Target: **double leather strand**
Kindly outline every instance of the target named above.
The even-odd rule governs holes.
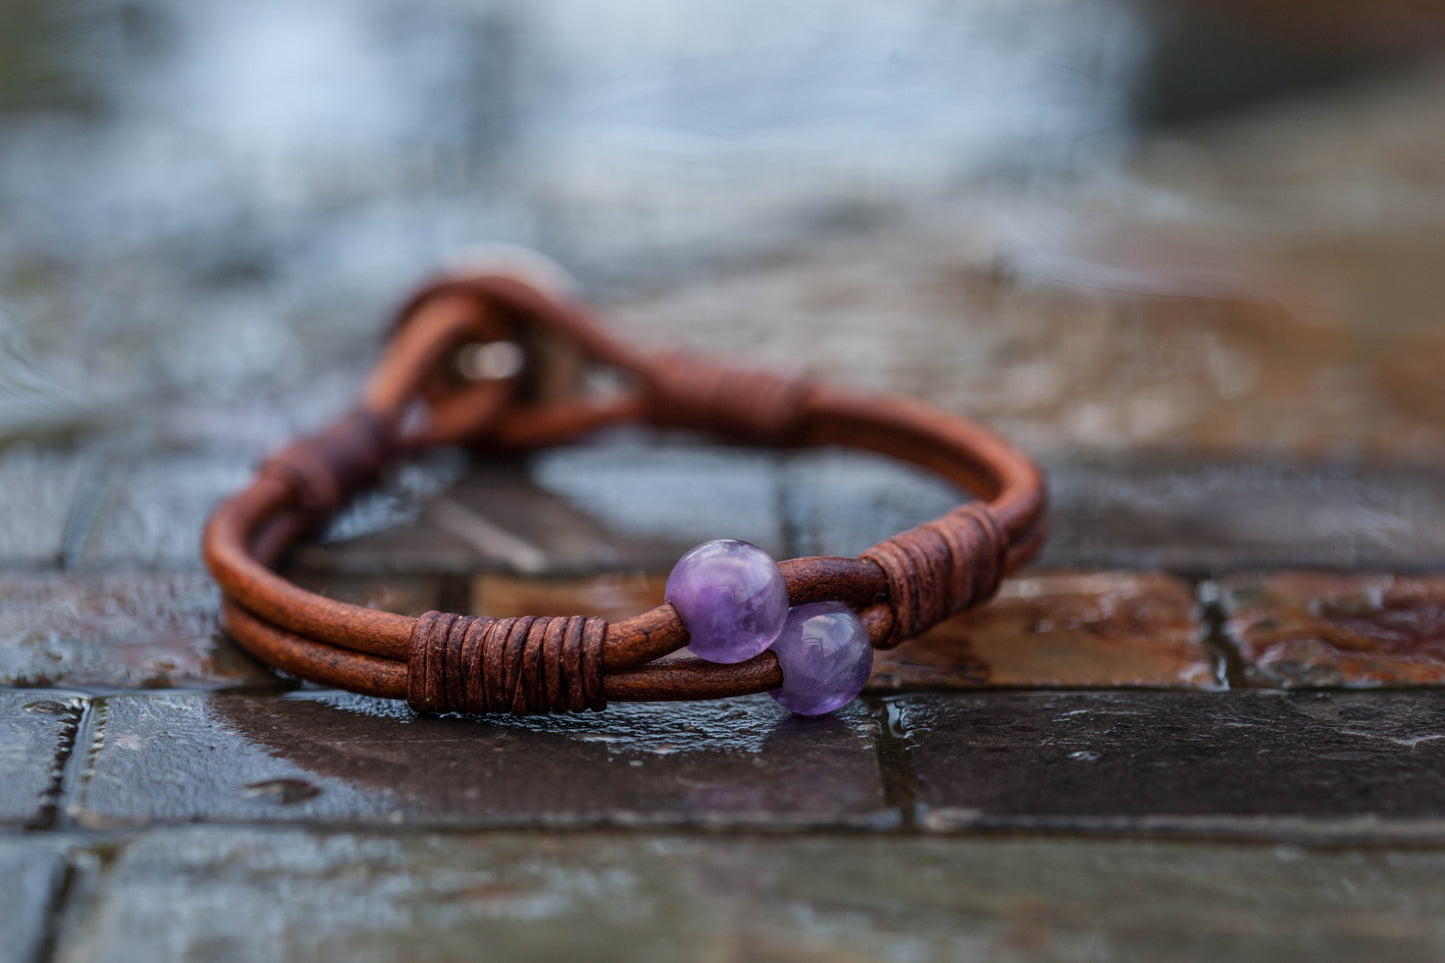
[[[980,498],[868,549],[859,558],[809,557],[781,562],[791,604],[838,599],[857,610],[875,647],[891,647],[991,597],[1003,576],[1031,559],[1044,542],[1045,485],[1036,467],[1007,443],[966,420],[909,399],[872,396],[763,371],[746,370],[679,355],[638,353],[615,338],[580,305],[505,275],[445,277],[422,288],[404,307],[356,408],[321,431],[286,447],[265,462],[248,488],[220,505],[207,526],[202,553],[224,593],[222,612],[231,634],[252,655],[284,671],[320,683],[387,698],[405,698],[420,712],[521,713],[599,710],[610,700],[678,700],[715,698],[776,689],[783,679],[773,652],[733,666],[670,656],[687,643],[687,634],[671,604],[615,622],[583,617],[497,619],[431,612],[416,619],[334,601],[302,590],[269,568],[293,542],[315,531],[398,459],[438,445],[465,444],[480,452],[523,450],[570,441],[602,426],[630,421],[711,432],[733,441],[776,446],[849,446],[892,456],[933,471]],[[462,346],[497,341],[523,346],[528,360],[519,375],[470,383],[449,372],[447,363]],[[610,397],[557,389],[558,359],[617,370],[632,387]]]

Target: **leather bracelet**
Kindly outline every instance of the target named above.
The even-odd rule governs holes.
[[[400,310],[386,346],[353,411],[267,458],[248,488],[219,505],[206,527],[202,554],[223,592],[222,611],[229,632],[248,653],[276,668],[316,683],[408,702],[419,712],[522,713],[600,710],[611,700],[694,700],[771,691],[784,705],[809,715],[828,711],[862,690],[873,648],[889,648],[991,597],[1003,576],[1034,557],[1044,541],[1045,486],[1038,468],[1005,441],[966,420],[911,399],[870,395],[764,371],[735,368],[677,354],[638,351],[620,341],[568,294],[503,272],[444,275],[423,286]],[[733,442],[771,446],[849,446],[892,456],[931,470],[979,497],[936,519],[881,542],[858,557],[806,557],[774,563],[746,543],[707,543],[687,555],[670,578],[666,604],[630,618],[489,618],[432,612],[413,618],[335,601],[303,590],[270,568],[290,545],[319,528],[397,459],[437,446],[459,444],[481,452],[516,452],[565,442],[624,421],[705,431]],[[611,368],[627,387],[599,392],[588,371]]]

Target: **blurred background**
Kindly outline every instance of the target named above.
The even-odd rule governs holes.
[[[1441,960],[1445,793],[1445,209],[1445,5],[1424,0],[729,0],[0,0],[0,830],[0,959],[472,959],[483,945],[500,958]],[[1051,484],[1050,542],[1036,569],[1007,583],[997,603],[883,654],[865,698],[815,726],[787,716],[765,696],[689,705],[615,706],[603,717],[440,720],[273,674],[228,641],[197,549],[204,520],[270,450],[344,410],[378,351],[384,322],[411,286],[480,241],[534,247],[564,266],[622,335],[924,398],[991,426],[1039,459]],[[743,537],[779,556],[852,553],[956,505],[959,495],[921,473],[857,453],[752,451],[620,433],[514,460],[443,453],[409,464],[289,559],[288,578],[330,596],[397,612],[629,615],[661,602],[661,575],[704,538]]]
[[[652,0],[204,2],[200,0],[0,0],[0,441],[46,440],[94,431],[162,446],[221,443],[260,451],[343,405],[374,352],[381,320],[411,284],[475,241],[532,245],[561,262],[633,337],[765,358],[843,380],[907,391],[982,418],[1036,452],[1170,451],[1434,463],[1445,449],[1445,395],[1438,391],[1445,291],[1445,62],[1435,61],[1445,10],[1423,0],[1310,4],[1125,0],[657,3]]]

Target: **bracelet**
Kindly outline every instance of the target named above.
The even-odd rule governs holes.
[[[205,527],[204,561],[223,591],[222,612],[228,631],[249,654],[280,670],[320,684],[408,702],[417,712],[526,713],[601,710],[609,700],[692,700],[767,692],[802,715],[824,714],[853,699],[867,682],[874,648],[889,648],[991,597],[1003,576],[1035,556],[1044,540],[1045,487],[1040,470],[1006,442],[962,418],[910,399],[869,395],[764,371],[734,368],[678,354],[641,352],[619,341],[583,307],[562,291],[503,272],[443,276],[422,287],[401,309],[355,408],[320,431],[265,459],[248,488],[220,504]],[[734,442],[773,446],[850,446],[892,456],[932,470],[980,498],[870,548],[858,557],[800,557],[777,563],[747,542],[707,542],[684,555],[668,580],[665,605],[617,622],[583,616],[492,618],[432,612],[413,618],[335,601],[298,588],[270,568],[289,546],[320,527],[398,458],[436,446],[460,444],[482,452],[521,451],[566,442],[623,421],[705,431]],[[608,369],[627,383],[608,392],[590,372]]]

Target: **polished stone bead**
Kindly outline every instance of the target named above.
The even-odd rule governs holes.
[[[743,662],[765,651],[781,630],[789,608],[784,578],[776,562],[759,547],[739,540],[715,540],[701,544],[684,555],[669,574],[664,596],[676,609],[689,634],[689,649],[700,658],[717,663]]]
[[[866,628],[853,610],[841,602],[826,601],[795,606],[790,610],[782,630],[772,647],[778,658],[783,674],[783,686],[769,693],[783,706],[800,715],[811,716],[826,714],[846,704],[861,692],[871,673],[873,651]]]

